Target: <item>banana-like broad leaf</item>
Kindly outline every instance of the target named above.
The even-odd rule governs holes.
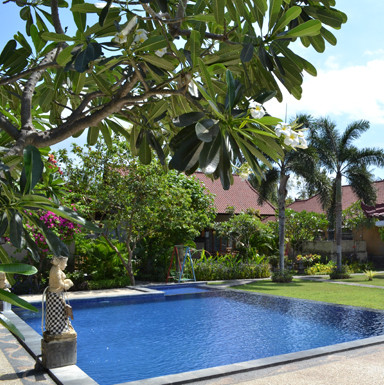
[[[29,193],[36,185],[40,181],[43,171],[44,167],[39,150],[33,146],[27,146],[24,150],[23,155],[23,159],[24,165],[20,179],[20,185],[21,191],[25,193]]]
[[[0,289],[0,300],[7,302],[11,304],[31,311],[35,312],[39,311],[35,307],[26,301],[22,299],[16,295],[12,293],[2,289]]]
[[[16,274],[28,275],[32,275],[36,273],[38,271],[37,270],[34,266],[22,263],[14,263],[12,264],[0,264],[0,272]]]
[[[0,324],[2,325],[11,332],[15,335],[22,340],[26,340],[24,336],[10,320],[4,315],[0,313]]]

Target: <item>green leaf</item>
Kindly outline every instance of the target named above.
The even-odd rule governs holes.
[[[112,120],[106,119],[105,121],[108,125],[115,133],[120,134],[126,138],[128,140],[130,140],[131,135],[129,131],[125,128],[119,124]]]
[[[211,78],[211,74],[209,72],[207,67],[204,63],[202,59],[199,56],[198,60],[198,63],[200,71],[201,78],[204,84],[208,91],[209,97],[210,95],[211,100],[214,100],[214,95],[215,95]]]
[[[337,44],[337,40],[335,36],[328,30],[324,27],[322,27],[320,31],[321,35],[328,41],[328,43],[334,46]]]
[[[3,212],[2,217],[1,215],[0,226],[0,237],[2,237],[6,231],[8,227],[8,217],[6,212]]]
[[[137,52],[147,51],[152,52],[158,50],[167,46],[167,42],[165,38],[161,35],[157,36],[151,37],[144,41],[141,45],[133,49]]]
[[[13,211],[12,214],[10,222],[10,240],[13,245],[17,248],[21,248],[23,239],[23,231],[22,216],[17,211]]]
[[[86,26],[86,13],[72,12],[73,18],[78,29],[79,30],[82,32],[85,30]],[[72,0],[72,6],[76,5],[77,4],[84,4],[84,0]]]
[[[72,52],[75,46],[73,45],[72,45],[63,49],[58,55],[56,59],[56,61],[60,66],[64,66],[69,62],[70,62],[73,57]]]
[[[105,80],[103,76],[99,76],[94,73],[92,73],[92,77],[97,85],[100,91],[107,95],[111,96],[112,95],[112,91],[110,85],[107,80]]]
[[[235,94],[235,82],[232,74],[231,71],[227,70],[226,73],[227,93],[225,103],[225,108],[227,111],[231,111],[234,106]]]
[[[150,55],[141,55],[140,58],[146,62],[151,64],[159,68],[163,69],[167,71],[173,71],[175,68],[175,64],[168,60],[164,58],[156,56]]]
[[[213,0],[212,3],[213,10],[216,21],[220,26],[223,26],[224,24],[224,11],[226,3],[226,0]],[[228,0],[230,1],[232,0]]]
[[[64,34],[59,34],[51,32],[43,32],[41,36],[41,38],[47,41],[61,42],[74,41],[77,39],[71,37]]]
[[[72,5],[71,9],[69,9],[73,12],[86,13],[99,13],[100,11],[99,7],[98,9],[94,4],[86,3],[82,3],[84,4],[78,4]]]
[[[112,147],[112,139],[110,130],[105,124],[101,123],[98,124],[98,125],[103,136],[105,142],[108,148],[111,149]]]
[[[81,73],[85,72],[89,67],[90,62],[91,62],[97,59],[102,55],[102,51],[101,46],[99,43],[91,43],[87,45],[86,49],[82,51],[76,56],[75,63],[74,63],[76,71],[80,72]]]
[[[39,150],[35,147],[30,145],[24,149],[23,154],[23,159],[24,165],[21,176],[20,181],[20,187],[24,194],[26,193],[28,194],[36,185],[41,179],[44,167]]]
[[[190,39],[189,39],[191,51],[191,54],[193,66],[196,66],[197,64],[197,58],[199,57],[200,51],[200,34],[198,31],[192,30],[191,29]]]
[[[99,17],[99,23],[102,27],[107,16],[113,0],[106,0],[107,2],[103,9],[102,10]]]
[[[270,0],[269,13],[269,30],[273,30],[272,29],[275,24],[277,20],[282,7],[282,0]]]
[[[0,65],[3,64],[16,49],[17,45],[17,43],[14,39],[8,41],[0,55]]]
[[[0,300],[6,301],[7,302],[11,304],[31,311],[36,312],[38,311],[34,306],[30,304],[26,301],[20,298],[16,295],[5,290],[1,289],[0,290]]]
[[[278,33],[279,31],[284,29],[291,21],[295,19],[300,15],[302,11],[301,7],[297,6],[293,6],[287,10],[277,22],[273,30],[274,33]]]
[[[308,36],[315,36],[319,34],[320,32],[321,26],[321,22],[318,20],[310,20],[290,30],[285,34],[280,37],[285,38],[290,38]]]
[[[168,102],[165,100],[161,100],[157,102],[152,104],[151,107],[149,111],[149,115],[147,118],[149,122],[153,122],[160,116],[165,112],[168,110]]]
[[[216,170],[218,165],[220,161],[220,155],[221,135],[217,135],[214,141],[209,143],[205,143],[200,153],[199,158],[199,165],[204,173],[212,174]]]
[[[90,127],[88,130],[87,141],[88,145],[92,146],[96,144],[99,134],[99,127]]]
[[[1,313],[0,314],[0,324],[3,326],[20,339],[22,340],[26,340],[24,336],[10,320]]]
[[[36,273],[37,273],[37,269],[34,266],[22,263],[15,263],[13,264],[0,264],[0,272],[16,274],[28,275],[32,275]]]
[[[240,56],[241,61],[245,63],[249,62],[252,60],[254,51],[254,45],[251,43],[244,43],[243,46]]]
[[[333,28],[340,29],[342,24],[346,22],[347,18],[346,14],[338,10],[324,7],[316,6],[305,6],[305,12],[309,15],[323,23],[328,25]]]
[[[146,133],[144,133],[142,140],[140,144],[139,151],[139,158],[142,163],[147,165],[151,163],[151,160],[152,156],[151,151]]]

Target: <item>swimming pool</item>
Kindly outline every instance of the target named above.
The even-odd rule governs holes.
[[[165,290],[165,294],[146,301],[129,298],[120,298],[85,301],[71,301],[75,317],[73,324],[78,334],[78,366],[101,385],[107,385],[246,361],[309,349],[384,334],[384,313],[298,300],[231,291],[208,290],[199,287],[181,290],[187,294],[178,294],[178,287]],[[37,331],[40,332],[40,317],[17,309],[18,314]]]

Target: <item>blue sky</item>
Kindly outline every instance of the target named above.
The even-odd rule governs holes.
[[[317,68],[318,74],[316,78],[305,74],[303,86],[303,98],[298,101],[286,93],[283,103],[269,102],[265,106],[270,114],[285,119],[285,112],[287,108],[289,119],[299,113],[308,113],[316,117],[328,117],[335,122],[340,130],[344,130],[348,124],[361,119],[368,120],[371,126],[370,130],[361,137],[356,143],[359,147],[375,147],[384,148],[384,45],[382,41],[384,33],[384,23],[381,18],[384,13],[384,0],[336,0],[336,8],[346,13],[349,21],[338,31],[332,30],[339,42],[335,47],[327,45],[325,52],[320,54],[311,48],[298,47],[296,52],[311,62]],[[24,25],[19,21],[18,12],[19,8],[12,4],[6,4],[0,3],[0,13],[2,21],[0,25],[0,48],[13,36],[16,29],[23,31]],[[384,169],[374,169],[376,179],[384,179]]]

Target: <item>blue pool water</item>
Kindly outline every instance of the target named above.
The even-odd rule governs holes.
[[[223,365],[314,348],[384,334],[384,313],[290,299],[256,295],[239,292],[225,292],[213,290],[195,294],[165,296],[152,301],[138,302],[122,298],[97,301],[71,301],[75,318],[72,323],[78,334],[78,366],[101,385],[107,385]],[[18,314],[37,331],[41,333],[41,319],[30,312],[17,310]]]

